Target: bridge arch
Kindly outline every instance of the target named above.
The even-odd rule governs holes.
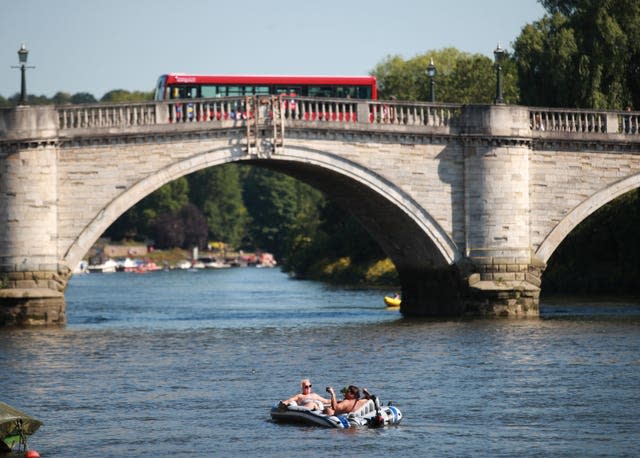
[[[344,208],[352,213],[371,234],[400,270],[434,268],[452,265],[461,257],[459,250],[446,232],[431,215],[404,191],[380,175],[335,153],[304,147],[288,146],[285,152],[260,159],[248,156],[236,146],[225,145],[195,154],[168,165],[143,178],[107,204],[78,235],[66,251],[63,260],[68,266],[75,266],[100,236],[122,214],[140,200],[168,182],[202,169],[228,163],[252,164],[284,173],[305,182],[328,195]]]
[[[536,257],[545,264],[561,243],[576,226],[597,210],[618,197],[634,189],[640,187],[640,174],[636,174],[619,181],[597,192],[572,210],[547,236],[536,252]]]

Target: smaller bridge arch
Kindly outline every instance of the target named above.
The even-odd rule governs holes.
[[[544,240],[534,255],[545,264],[562,242],[573,230],[577,226],[593,213],[607,204],[616,198],[632,190],[640,187],[640,174],[636,174],[619,181],[597,192],[584,201],[567,214],[565,218],[557,224]]]

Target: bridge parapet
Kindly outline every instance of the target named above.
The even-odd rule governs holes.
[[[57,106],[56,110],[58,115],[58,126],[61,131],[72,131],[80,129],[98,129],[125,128],[171,124],[211,124],[224,128],[229,126],[228,121],[233,121],[235,126],[241,127],[244,122],[254,116],[249,106],[256,106],[260,104],[249,104],[249,100],[244,97],[229,98],[174,100],[163,102],[104,104]],[[373,126],[406,126],[442,129],[453,129],[458,123],[463,106],[459,104],[452,104],[388,101],[375,101],[340,99],[289,97],[279,97],[285,120],[291,121],[338,124],[353,124]],[[268,119],[270,115],[265,113],[264,119]]]
[[[559,133],[571,138],[575,137],[575,134],[593,136],[600,138],[611,137],[611,135],[636,136],[640,135],[638,128],[640,124],[640,112],[572,109],[563,109],[530,107],[529,112],[530,127],[532,131],[536,132],[536,136],[543,137],[548,132],[555,136]]]
[[[158,108],[156,103],[141,103],[133,104],[128,103],[124,104],[101,104],[57,106],[59,128],[63,130],[120,127],[131,127],[158,124],[161,119],[158,115]]]

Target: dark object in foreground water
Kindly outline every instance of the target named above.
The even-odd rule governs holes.
[[[0,401],[0,452],[10,452],[15,446],[20,446],[24,452],[27,450],[27,437],[36,432],[42,424],[42,422]]]

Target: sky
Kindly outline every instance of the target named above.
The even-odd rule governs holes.
[[[492,58],[497,43],[508,50],[525,25],[541,19],[545,12],[537,0],[421,0],[188,0],[0,0],[3,7],[0,16],[0,96],[9,97],[20,91],[20,70],[10,67],[18,65],[18,50],[23,42],[29,50],[28,64],[36,68],[27,70],[27,90],[29,94],[51,96],[60,91],[70,93],[89,92],[99,99],[110,90],[151,91],[159,75],[170,72],[210,74],[366,75],[389,55],[399,55],[406,59],[434,50],[452,47],[465,52],[482,54]]]

